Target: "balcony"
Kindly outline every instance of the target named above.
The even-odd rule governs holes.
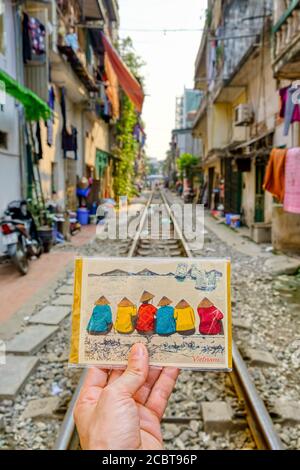
[[[50,52],[51,74],[52,82],[61,87],[64,86],[68,89],[69,97],[76,103],[88,101],[90,94],[99,93],[99,85],[97,79],[97,69],[99,60],[99,52],[93,47],[92,60],[86,55],[87,45],[85,35],[81,34],[78,24],[84,25],[86,23],[103,21],[102,11],[97,0],[90,0],[85,2],[82,11],[82,17],[78,11],[70,23],[67,19],[67,10],[60,9],[58,6],[53,13],[52,21],[56,26],[52,35],[49,47]],[[71,4],[75,0],[70,0]],[[90,32],[94,31],[90,28]]]
[[[208,105],[208,93],[204,94],[201,101],[200,106],[196,113],[193,123],[192,127],[195,132],[197,129],[200,125],[201,120],[203,119],[206,114]]]
[[[299,79],[300,73],[300,0],[291,0],[288,8],[283,12],[278,20],[273,27],[273,69],[275,78],[288,79]]]

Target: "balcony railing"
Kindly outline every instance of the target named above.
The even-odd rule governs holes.
[[[198,127],[199,123],[204,115],[206,111],[208,104],[208,97],[207,93],[203,95],[199,108],[196,113],[195,118],[193,122],[192,127],[194,130]]]
[[[278,61],[283,55],[293,47],[296,42],[297,44],[300,34],[300,0],[292,0],[288,8],[282,15],[278,21],[273,27],[274,41],[274,62]]]

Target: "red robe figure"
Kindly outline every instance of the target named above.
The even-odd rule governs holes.
[[[154,334],[155,328],[155,316],[157,310],[155,306],[150,303],[154,296],[154,295],[146,291],[144,291],[140,299],[141,304],[138,310],[138,314],[136,326],[136,329],[139,334],[148,336]]]
[[[200,325],[199,330],[200,334],[205,335],[218,335],[223,334],[223,325],[221,320],[224,318],[223,313],[216,307],[212,303],[209,299],[205,298],[199,303],[197,311],[200,318]]]

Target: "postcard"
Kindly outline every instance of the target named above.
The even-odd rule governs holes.
[[[150,364],[154,366],[172,366],[188,369],[231,371],[232,362],[231,306],[230,299],[230,261],[226,259],[156,258],[78,258],[75,263],[75,276],[71,347],[69,363],[73,365],[122,366],[126,365],[128,353],[132,345],[137,342],[142,342],[147,346],[150,357]]]

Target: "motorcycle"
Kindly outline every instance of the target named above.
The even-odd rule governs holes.
[[[0,222],[3,243],[6,249],[8,255],[21,274],[26,275],[29,268],[29,264],[28,260],[34,256],[39,258],[42,253],[43,249],[41,241],[38,236],[36,225],[32,215],[27,208],[27,201],[24,200],[20,201],[14,201],[9,204],[5,213],[5,215]]]

